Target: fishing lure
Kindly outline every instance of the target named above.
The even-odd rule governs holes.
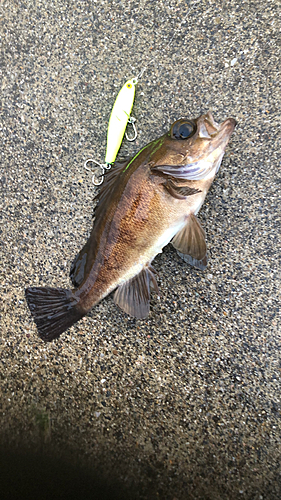
[[[115,160],[121,145],[125,132],[128,123],[131,123],[134,129],[134,137],[130,138],[126,135],[127,140],[132,141],[136,139],[137,135],[136,129],[134,123],[135,119],[130,116],[134,101],[135,95],[135,89],[138,79],[136,78],[132,78],[125,83],[118,94],[112,109],[109,121],[107,133],[107,143],[105,160],[105,164],[102,164],[91,158],[85,161],[85,168],[90,171],[90,170],[86,165],[91,162],[96,164],[101,168],[102,174],[99,182],[94,175],[92,179],[93,183],[98,186],[103,183],[105,169],[110,169]]]
[[[138,79],[134,78],[125,83],[119,92],[114,104],[109,121],[107,135],[107,144],[105,162],[107,164],[113,164],[121,145],[128,122],[132,123],[134,126],[133,120],[130,119],[130,116],[135,96],[135,87]],[[135,137],[127,140],[134,140],[136,136],[136,131],[134,127],[135,133]]]

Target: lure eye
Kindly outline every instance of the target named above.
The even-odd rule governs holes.
[[[127,86],[127,88],[131,88],[132,86],[132,84],[128,83]]]
[[[182,140],[186,139],[190,137],[195,133],[196,129],[196,125],[192,121],[184,120],[180,120],[176,122],[172,125],[171,132],[171,137],[175,139],[182,139]]]

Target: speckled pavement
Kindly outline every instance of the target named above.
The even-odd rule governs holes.
[[[278,1],[187,2],[178,0],[156,1],[38,1],[31,2],[3,1],[1,8],[1,207],[1,306],[2,310],[1,371],[1,441],[13,449],[20,445],[32,452],[63,454],[97,472],[108,481],[118,480],[130,499],[230,499],[273,500],[281,499],[280,442],[280,317],[278,311],[280,292],[280,72]],[[209,262],[206,272],[199,272],[185,264],[170,245],[154,260],[162,299],[153,296],[151,312],[147,320],[132,320],[115,306],[111,296],[103,300],[91,313],[53,343],[45,344],[38,337],[24,299],[24,288],[31,285],[69,287],[68,275],[71,262],[84,243],[92,225],[93,198],[97,191],[82,163],[91,156],[104,161],[107,125],[114,99],[125,81],[139,73],[154,58],[137,85],[133,116],[137,118],[138,137],[134,144],[124,140],[119,156],[130,155],[168,130],[170,123],[181,117],[194,117],[210,109],[218,122],[230,116],[238,121],[218,175],[199,216],[207,234]]]

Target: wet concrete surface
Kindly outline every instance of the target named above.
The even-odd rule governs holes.
[[[29,454],[60,457],[91,471],[108,485],[124,487],[124,498],[149,499],[279,499],[281,495],[280,450],[280,318],[278,311],[280,295],[280,71],[278,4],[273,1],[186,2],[104,1],[3,2],[1,9],[1,131],[1,292],[2,321],[1,360],[1,442],[13,453],[19,448]],[[151,140],[166,132],[172,122],[181,117],[194,117],[210,109],[218,122],[233,116],[238,122],[219,172],[199,216],[207,235],[209,263],[204,273],[186,265],[170,245],[154,260],[162,299],[153,296],[151,312],[147,320],[133,320],[115,306],[111,296],[103,300],[91,313],[53,343],[45,344],[38,337],[24,299],[24,288],[32,285],[69,287],[70,264],[86,240],[92,225],[93,199],[97,192],[82,164],[89,157],[104,161],[107,124],[116,95],[125,81],[147,67],[137,86],[133,115],[137,118],[138,137],[134,144],[124,140],[119,156],[132,155]],[[86,481],[82,473],[76,487]]]

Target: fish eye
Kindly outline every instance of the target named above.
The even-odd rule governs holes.
[[[196,125],[192,121],[186,120],[180,120],[176,122],[172,125],[171,132],[171,137],[175,139],[186,139],[190,137],[195,133],[196,129]]]

